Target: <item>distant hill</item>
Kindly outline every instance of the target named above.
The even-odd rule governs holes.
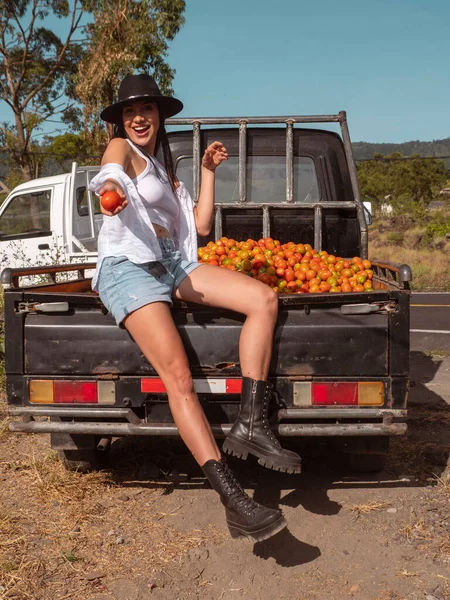
[[[393,152],[399,152],[405,156],[410,156],[414,154],[418,154],[423,157],[450,157],[450,142],[450,138],[445,138],[441,140],[434,140],[429,142],[421,141],[410,141],[402,143],[381,143],[359,142],[353,142],[352,144],[355,160],[365,160],[373,158],[375,153],[380,153],[384,155],[390,154]],[[450,168],[450,158],[444,159],[447,168]]]

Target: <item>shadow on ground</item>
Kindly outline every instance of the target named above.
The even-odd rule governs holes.
[[[390,452],[384,471],[377,473],[352,473],[344,454],[339,451],[339,445],[336,441],[319,438],[302,439],[294,443],[290,440],[284,440],[284,445],[294,446],[303,456],[304,471],[299,475],[289,475],[265,470],[252,458],[245,462],[229,457],[228,462],[245,489],[254,490],[254,499],[270,507],[303,507],[306,511],[320,515],[336,515],[342,510],[341,504],[330,499],[328,491],[338,488],[363,488],[368,489],[418,487],[434,484],[447,468],[450,444],[450,387],[446,385],[446,373],[442,373],[442,359],[413,351],[411,355],[411,389],[408,422],[408,435],[391,440]],[[116,475],[123,487],[139,487],[164,490],[164,494],[170,494],[176,489],[201,489],[209,486],[201,470],[179,439],[165,439],[123,438],[114,442],[111,451],[111,460]],[[279,565],[290,566],[310,562],[320,555],[319,549],[299,541],[286,529],[269,540],[254,545],[254,553],[264,559],[273,557]]]

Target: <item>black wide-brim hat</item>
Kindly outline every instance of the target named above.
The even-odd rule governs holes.
[[[183,108],[182,102],[176,98],[162,95],[156,82],[149,74],[139,74],[137,75],[127,75],[120,84],[118,92],[118,101],[105,108],[100,115],[101,119],[110,123],[119,124],[122,122],[122,112],[123,106],[133,101],[146,100],[157,103],[163,110],[165,118],[169,118],[180,112]]]

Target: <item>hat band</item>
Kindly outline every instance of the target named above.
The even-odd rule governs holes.
[[[119,100],[119,102],[125,102],[129,100],[133,100],[133,99],[146,97],[155,98],[155,100],[160,97],[161,98],[163,98],[163,96],[154,96],[150,94],[139,94],[137,95],[129,96],[123,100]]]

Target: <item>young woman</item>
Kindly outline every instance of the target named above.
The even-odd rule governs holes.
[[[153,78],[144,74],[127,76],[119,86],[119,100],[102,111],[101,119],[114,124],[115,134],[104,153],[101,171],[91,182],[91,189],[100,195],[109,190],[118,191],[123,204],[111,213],[102,209],[105,216],[98,242],[98,261],[93,285],[120,327],[126,328],[163,381],[174,420],[181,436],[225,506],[227,523],[233,537],[244,535],[258,540],[265,539],[284,527],[286,522],[280,510],[270,509],[255,502],[240,488],[219,450],[195,391],[186,353],[170,312],[173,296],[186,301],[234,310],[246,316],[240,339],[240,361],[243,378],[242,404],[239,417],[224,444],[224,450],[244,458],[250,453],[258,457],[260,463],[270,468],[291,472],[300,472],[300,457],[282,448],[270,429],[267,419],[267,411],[272,388],[267,379],[278,306],[277,296],[268,286],[238,273],[197,262],[196,236],[209,234],[213,218],[215,170],[228,157],[226,149],[220,142],[214,142],[205,150],[202,160],[202,180],[199,202],[194,206],[184,185],[176,179],[164,124],[165,119],[180,112],[184,106],[179,100],[162,95]],[[164,157],[165,169],[154,157],[160,148]]]

